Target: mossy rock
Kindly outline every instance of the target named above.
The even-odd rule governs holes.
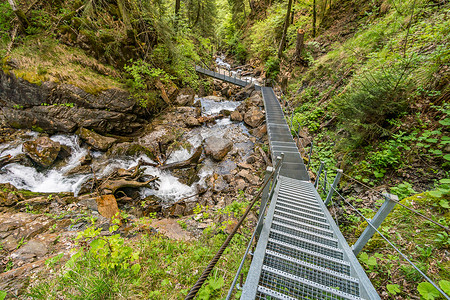
[[[145,155],[151,159],[153,160],[156,158],[154,153],[153,152],[153,151],[148,148],[136,143],[132,143],[124,142],[123,143],[119,143],[114,145],[107,151],[107,155],[110,156],[129,156],[136,157],[141,155]]]

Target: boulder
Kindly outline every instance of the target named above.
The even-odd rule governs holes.
[[[175,101],[175,104],[179,106],[192,106],[194,103],[194,97],[195,93],[192,89],[188,88],[186,88],[181,90]]]
[[[155,157],[154,153],[148,148],[138,143],[134,143],[124,142],[123,143],[119,143],[112,145],[109,149],[107,153],[108,156],[138,156],[144,154],[149,157],[149,158],[154,159]]]
[[[214,136],[205,140],[205,154],[211,157],[215,160],[217,161],[221,161],[232,148],[233,144],[230,140],[227,139],[222,137],[223,138],[215,137]]]
[[[246,100],[253,106],[260,106],[260,107],[264,106],[264,104],[261,92],[256,92],[252,93],[251,97]]]
[[[117,141],[115,138],[107,137],[101,135],[91,130],[89,130],[85,128],[80,128],[77,133],[83,141],[94,148],[95,150],[106,151]]]
[[[240,112],[236,110],[231,113],[230,118],[232,121],[236,121],[241,122],[243,121],[243,116]]]
[[[59,84],[52,82],[44,82],[40,85],[31,83],[21,78],[15,76],[13,71],[6,73],[0,70],[0,104],[2,108],[0,112],[0,122],[14,128],[26,128],[53,134],[59,132],[73,133],[78,127],[88,127],[100,132],[112,132],[121,134],[130,133],[141,128],[142,117],[148,114],[145,109],[136,104],[136,100],[131,97],[128,92],[118,89],[110,89],[102,91],[97,94],[90,94],[75,86],[67,84]]]
[[[194,127],[199,126],[201,125],[197,118],[193,117],[194,116],[190,116],[185,119],[185,124],[190,127]]]
[[[250,110],[245,113],[244,118],[244,122],[249,126],[253,128],[257,127],[260,125],[261,125],[265,118],[263,112],[256,107],[252,107]]]
[[[248,85],[238,93],[234,96],[235,101],[242,101],[250,97],[255,89],[255,85],[254,84],[250,84]]]
[[[23,150],[34,162],[43,167],[48,167],[52,165],[56,159],[61,149],[61,143],[53,141],[47,137],[40,137],[34,141],[28,141],[23,144]]]

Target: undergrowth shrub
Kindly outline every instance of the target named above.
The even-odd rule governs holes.
[[[351,135],[350,139],[359,144],[365,139],[370,139],[383,134],[387,125],[387,120],[406,111],[408,107],[408,93],[411,89],[411,83],[404,69],[393,67],[388,69],[383,68],[370,71],[362,72],[354,79],[347,90],[339,95],[334,99],[333,106],[337,112],[340,120],[345,128],[349,131]]]

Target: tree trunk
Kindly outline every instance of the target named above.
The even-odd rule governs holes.
[[[8,0],[9,3],[13,11],[19,20],[24,29],[25,29],[29,26],[29,22],[24,12],[19,8],[17,6],[15,2],[15,0]]]
[[[315,39],[316,35],[316,0],[313,0],[313,36]]]
[[[177,30],[179,17],[179,13],[181,4],[181,0],[176,0],[175,5],[175,15],[174,26],[175,30]]]
[[[296,53],[295,55],[297,60],[301,58],[304,47],[304,35],[305,31],[302,29],[298,29],[297,33],[296,48]]]
[[[282,53],[284,50],[286,42],[286,36],[288,27],[290,23],[290,15],[292,4],[292,0],[289,0],[288,5],[285,21],[284,26],[282,38],[279,47],[278,54],[278,58],[281,58]]]
[[[125,6],[125,1],[123,0],[117,0],[118,7],[123,21],[125,25],[127,31],[131,29],[132,28],[131,23],[128,16],[128,13]]]

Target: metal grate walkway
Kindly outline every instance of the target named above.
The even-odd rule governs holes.
[[[243,289],[241,299],[381,299],[338,228],[310,180],[302,158],[294,142],[280,105],[272,89],[267,87],[261,87],[266,111],[266,121],[273,162],[283,152],[284,157],[277,182],[270,200],[270,204]],[[224,80],[221,73],[220,77],[211,76]],[[224,81],[231,82],[230,77]]]

